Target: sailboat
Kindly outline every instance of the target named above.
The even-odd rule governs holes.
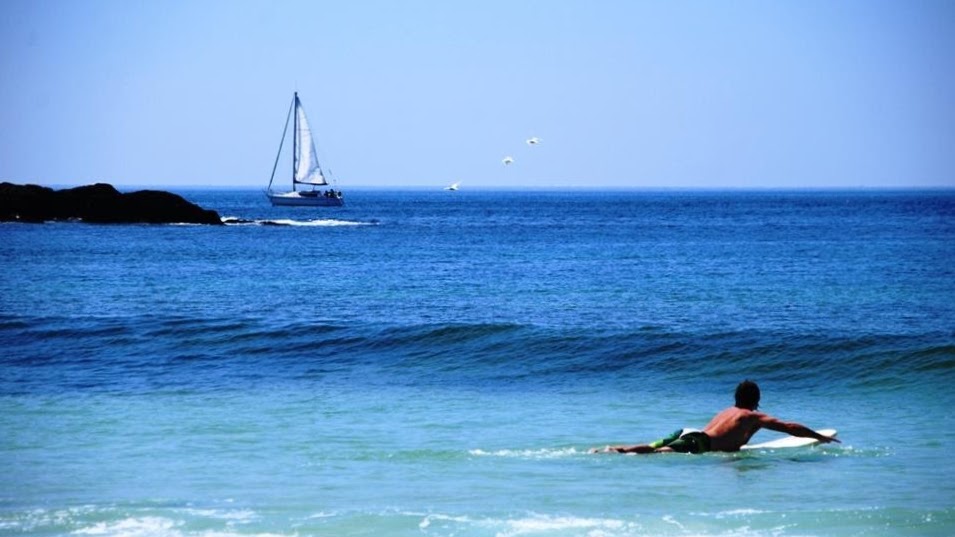
[[[329,186],[318,160],[312,135],[304,109],[296,91],[293,96],[279,148],[266,194],[273,206],[340,206],[344,203],[342,193],[330,188],[323,190],[319,187]],[[294,113],[292,164],[292,190],[287,192],[278,192],[271,190],[290,121]],[[300,189],[301,184],[310,188]]]

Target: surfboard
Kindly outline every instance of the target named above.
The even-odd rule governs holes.
[[[811,438],[788,436],[779,439],[755,444],[748,444],[741,447],[740,450],[769,449],[778,449],[802,447],[817,444],[818,440]],[[836,436],[837,432],[835,429],[823,429],[816,432],[826,436]]]

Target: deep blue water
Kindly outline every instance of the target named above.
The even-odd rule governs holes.
[[[950,535],[955,533],[955,475],[948,448],[955,438],[955,198],[954,192],[348,192],[342,209],[272,208],[260,191],[182,191],[182,195],[230,221],[226,227],[81,224],[0,224],[0,535],[594,535]],[[843,444],[776,452],[638,457],[588,455],[589,446],[652,440],[681,426],[703,426],[714,412],[732,403],[732,390],[745,377],[761,383],[765,411],[818,428],[837,428]]]

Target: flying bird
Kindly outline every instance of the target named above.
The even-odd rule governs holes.
[[[532,137],[528,139],[527,138],[526,143],[529,145],[537,145],[541,142],[540,138],[536,137]]]
[[[509,165],[514,162],[514,159],[510,156],[506,156],[502,161],[502,162],[505,166]]]

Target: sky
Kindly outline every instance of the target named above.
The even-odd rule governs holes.
[[[267,187],[293,92],[298,91],[312,126],[323,167],[331,170],[338,188],[440,188],[459,181],[462,189],[827,188],[955,188],[955,2],[950,0],[608,1],[532,0],[420,1],[1,0],[0,5],[0,181],[70,186],[104,181],[121,186]],[[290,183],[291,161],[283,155],[275,184]],[[533,136],[542,141],[534,147],[524,142]]]

